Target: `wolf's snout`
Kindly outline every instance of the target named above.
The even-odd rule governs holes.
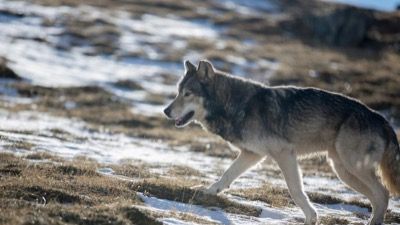
[[[169,118],[171,118],[171,114],[170,116],[171,112],[171,108],[170,107],[166,107],[168,108],[165,108],[163,112],[164,112],[165,115]]]

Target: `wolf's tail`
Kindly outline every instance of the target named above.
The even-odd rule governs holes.
[[[389,139],[388,145],[384,152],[382,160],[380,164],[381,176],[384,184],[392,195],[400,196],[400,150],[398,141],[395,133],[388,123],[386,129]]]

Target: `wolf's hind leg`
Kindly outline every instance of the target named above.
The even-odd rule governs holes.
[[[264,156],[245,150],[241,150],[241,152],[239,155],[231,165],[224,173],[220,179],[205,190],[204,192],[210,194],[216,194],[229,187],[233,181],[248,169],[252,166],[256,164],[262,159],[264,158]]]
[[[375,168],[372,166],[357,166],[359,163],[348,160],[342,156],[338,165],[335,164],[335,169],[341,179],[347,184],[359,192],[363,194],[371,201],[372,209],[372,217],[368,225],[378,225],[383,224],[384,216],[386,212],[388,205],[389,193],[385,188],[380,182],[376,174]]]
[[[366,184],[365,184],[358,178],[347,170],[342,163],[335,152],[331,151],[330,151],[328,155],[330,162],[332,168],[337,175],[340,179],[343,182],[351,188],[360,193],[366,196],[371,202],[372,205],[375,200],[372,193],[372,192]]]
[[[336,160],[332,160],[332,167],[333,169],[341,180],[351,188],[367,197],[371,203],[371,204],[374,209],[377,208],[377,204],[373,194],[369,187],[354,175],[349,172],[343,165],[340,161]],[[370,224],[374,224],[376,223],[372,223]],[[370,221],[373,222],[375,221]]]
[[[364,184],[368,186],[372,193],[372,195],[370,199],[372,203],[372,207],[373,209],[372,213],[373,215],[368,225],[379,225],[383,224],[384,216],[386,212],[388,205],[389,193],[380,182],[376,174],[375,170],[369,169],[364,170],[360,169],[351,170],[353,174],[361,180]]]
[[[382,158],[378,156],[383,152],[384,145],[381,142],[381,140],[371,135],[361,135],[348,128],[344,127],[339,133],[336,143],[336,152],[339,158],[339,159],[345,170],[354,176],[366,186],[367,186],[369,191],[364,191],[364,193],[372,203],[372,217],[368,225],[378,225],[383,224],[384,216],[388,205],[389,193],[380,181],[376,173],[376,168]],[[350,180],[349,185],[353,184],[356,184]],[[361,192],[363,190],[357,190]]]
[[[370,187],[371,186],[366,185],[363,181],[356,176],[349,172],[343,165],[340,161],[336,160],[332,160],[334,169],[337,174],[342,181],[352,188],[360,193],[365,195],[370,201],[373,209],[373,216],[369,224],[374,225],[382,224],[383,222],[384,214],[387,208],[387,196],[383,195],[383,197],[377,197],[382,195],[378,195],[374,194]]]
[[[275,156],[274,157],[280,168],[282,172],[288,187],[291,196],[295,203],[301,208],[305,215],[305,225],[312,225],[317,224],[318,220],[316,211],[309,200],[303,189],[302,176],[301,178],[300,170],[297,163],[297,159],[295,153],[292,151],[284,151]]]

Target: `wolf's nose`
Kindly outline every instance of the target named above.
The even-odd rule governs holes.
[[[168,117],[170,117],[171,109],[172,108],[168,107],[164,109],[164,114]]]

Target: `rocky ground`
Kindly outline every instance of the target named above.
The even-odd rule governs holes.
[[[231,189],[217,197],[204,195],[189,188],[195,185],[206,185],[216,180],[228,166],[236,155],[223,141],[193,125],[181,130],[176,128],[161,115],[161,108],[174,97],[176,83],[183,71],[182,60],[189,59],[194,62],[207,57],[218,69],[273,85],[292,85],[313,86],[343,93],[360,99],[383,114],[397,127],[400,116],[400,80],[399,30],[400,16],[398,12],[386,13],[317,1],[168,1],[104,0],[98,1],[52,0],[8,1],[0,0],[0,57],[0,146],[0,224],[301,224],[304,216],[291,200],[277,166],[269,158],[235,181]],[[366,199],[341,184],[327,164],[324,155],[309,159],[301,159],[306,191],[318,209],[322,224],[364,224],[368,219],[370,207]],[[400,201],[392,198],[386,220],[387,224],[400,224]]]

